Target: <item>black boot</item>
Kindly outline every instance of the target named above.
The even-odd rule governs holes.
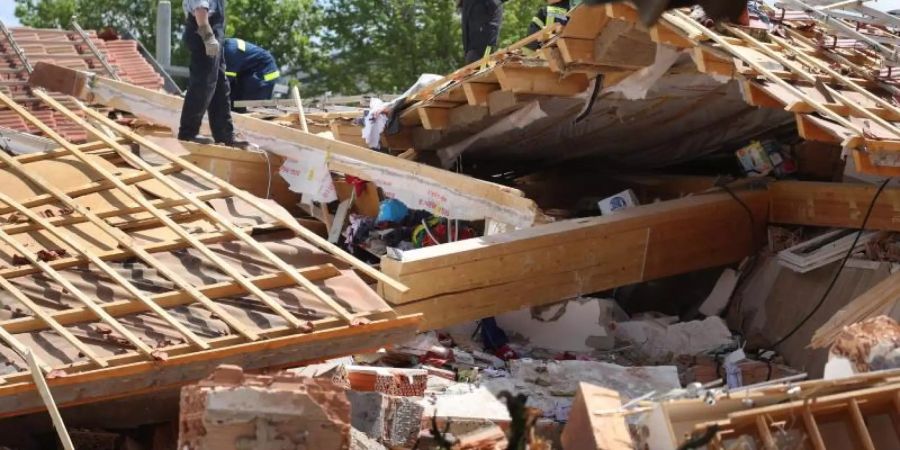
[[[201,135],[197,135],[192,137],[185,137],[179,136],[178,138],[179,140],[191,142],[204,145],[211,145],[215,143],[214,139]]]
[[[250,142],[242,139],[237,138],[233,138],[229,141],[221,142],[217,144],[226,146],[238,148],[244,150],[248,150],[251,146]]]

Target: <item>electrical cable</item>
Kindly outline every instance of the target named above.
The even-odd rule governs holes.
[[[602,75],[594,79],[594,83],[589,101],[584,111],[575,119],[574,123],[580,123],[584,119],[591,113],[593,108],[601,89],[602,85]]]
[[[847,262],[850,258],[865,230],[875,205],[879,197],[887,185],[892,180],[892,176],[883,181],[877,190],[867,210],[861,225],[852,244],[843,258],[839,267],[821,298],[813,309],[789,332],[775,343],[771,348],[775,348],[784,342],[792,336],[809,321],[812,317],[823,305],[835,285]]]
[[[747,214],[753,230],[755,230],[756,223],[753,212],[747,204],[741,198],[737,196],[731,188],[727,184],[723,184],[718,186],[730,195],[734,200],[740,204]]]

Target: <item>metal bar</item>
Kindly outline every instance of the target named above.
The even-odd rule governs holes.
[[[858,32],[840,20],[832,16],[826,11],[819,10],[799,0],[782,0],[801,9],[811,15],[826,27],[846,35],[851,36],[868,44],[873,49],[882,54],[886,61],[894,64],[892,65],[900,65],[900,61],[897,49],[890,49],[878,42]]]
[[[33,67],[32,67],[24,53],[13,38],[12,34],[6,26],[2,20],[0,20],[0,33],[2,33],[7,40],[7,42],[22,63],[25,70],[29,74],[33,71]]]
[[[77,18],[73,16],[71,21],[71,25],[74,31],[78,33],[84,42],[99,61],[104,68],[110,75],[114,79],[118,81],[122,81],[113,67],[108,62],[105,55],[100,52],[88,35],[77,22]]]

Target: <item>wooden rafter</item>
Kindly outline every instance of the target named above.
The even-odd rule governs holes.
[[[38,89],[33,94],[55,111],[67,117],[100,141],[82,145],[72,144],[10,97],[0,93],[0,102],[61,147],[57,150],[14,157],[0,151],[0,171],[23,180],[23,187],[11,192],[0,188],[0,215],[9,216],[0,227],[0,245],[14,264],[0,268],[0,289],[20,315],[0,320],[0,341],[16,355],[34,357],[43,373],[66,372],[67,377],[48,377],[48,383],[63,405],[156,389],[202,377],[215,361],[238,356],[258,367],[363,350],[415,332],[419,318],[398,318],[385,303],[363,305],[342,289],[327,293],[322,286],[336,278],[356,277],[328,263],[296,268],[259,241],[254,234],[288,229],[315,254],[327,255],[309,244],[323,247],[284,214],[176,156],[147,139],[79,104],[78,112]],[[23,413],[38,407],[28,396],[35,388],[27,367],[19,360],[20,370],[0,378],[0,416]],[[216,276],[215,281],[195,281],[174,262],[171,253],[181,250],[195,252]],[[237,225],[214,207],[210,201],[237,201],[258,215],[254,226]],[[51,308],[33,292],[34,282],[46,279],[66,297]],[[152,280],[137,281],[122,270],[127,259],[134,259],[155,271]],[[375,275],[385,283],[390,279],[339,250],[331,260]],[[132,142],[167,159],[164,164],[152,165],[130,151]],[[233,311],[245,304],[272,322],[263,325]],[[36,343],[34,337],[50,332],[59,348],[56,354]],[[292,290],[302,304],[291,305],[273,291]],[[189,173],[195,186],[186,190],[172,175]],[[81,278],[101,276],[102,289],[82,284]],[[237,263],[232,248],[220,244],[237,243],[246,262]],[[57,166],[80,178],[53,177]],[[117,298],[100,300],[96,295],[109,289]],[[106,378],[126,377],[122,383],[104,383]],[[182,367],[188,372],[172,372],[164,367]],[[354,289],[366,288],[364,282],[356,280]],[[378,299],[371,289],[363,298]],[[168,337],[160,342],[157,332]],[[273,353],[255,356],[260,350]]]

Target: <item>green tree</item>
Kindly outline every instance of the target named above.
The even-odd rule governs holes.
[[[287,75],[297,77],[321,61],[312,45],[312,41],[319,31],[321,15],[313,0],[227,0],[227,24],[226,35],[243,39],[256,44],[270,51]]]
[[[505,5],[503,26],[501,30],[500,47],[506,47],[527,36],[528,32],[528,28],[539,9],[541,7],[547,4],[546,0],[509,0]]]
[[[320,0],[324,8],[323,29],[318,42],[322,54],[331,55],[309,78],[314,90],[320,92],[326,90],[348,94],[365,92],[388,93],[403,92],[423,73],[449,73],[462,65],[460,16],[455,0],[430,1],[410,0]],[[506,46],[524,37],[531,19],[545,0],[512,0],[506,3],[500,45]]]

